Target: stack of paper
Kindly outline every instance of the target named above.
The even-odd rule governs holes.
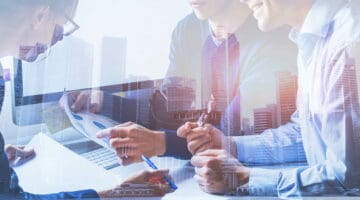
[[[112,188],[112,187],[121,183],[121,181],[116,179],[111,173],[85,159],[69,150],[47,136],[47,135],[40,133],[33,138],[27,146],[26,148],[34,148],[36,155],[34,159],[21,166],[14,168],[19,178],[20,184],[25,191],[38,194],[55,193],[55,192],[81,190],[86,189],[92,189],[99,190]]]

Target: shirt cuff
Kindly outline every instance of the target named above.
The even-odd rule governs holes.
[[[249,193],[252,196],[277,196],[278,194],[277,190],[278,180],[280,173],[280,171],[276,170],[265,169],[259,168],[251,168],[250,170],[250,174],[248,187]]]
[[[174,157],[180,159],[191,159],[192,155],[188,150],[187,148],[187,144],[186,139],[178,137],[175,130],[167,130],[163,129],[160,131],[164,131],[165,133],[165,138],[166,148],[165,152],[163,156],[169,156]]]

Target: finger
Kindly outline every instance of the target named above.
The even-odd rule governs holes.
[[[132,156],[130,157],[124,158],[126,157],[121,158],[122,160],[122,164],[123,166],[127,166],[134,163],[138,163],[142,161],[142,159],[138,157]]]
[[[210,143],[210,138],[205,136],[201,137],[195,140],[188,142],[188,149],[193,155],[197,154],[200,149],[205,149],[207,148],[209,143]]]
[[[126,137],[128,138],[112,138],[110,139],[110,143],[111,147],[115,149],[120,148],[127,148],[125,147],[132,148],[136,148],[137,146],[134,142],[134,140],[130,138]]]
[[[96,137],[99,139],[106,138],[110,138],[111,134],[111,129],[113,128],[109,128],[102,130],[96,133]]]
[[[225,194],[225,192],[222,188],[221,186],[216,186],[216,184],[211,184],[213,185],[210,185],[204,189],[204,192],[212,194]]]
[[[209,135],[209,132],[207,132],[207,129],[200,127],[198,128],[192,129],[187,135],[186,137],[187,141],[190,141],[195,139],[204,135]]]
[[[216,173],[215,172],[214,170],[206,166],[202,167],[195,167],[195,173],[199,176],[207,179],[211,179],[215,178]]]
[[[132,122],[125,122],[127,123],[120,124],[112,128],[111,127],[110,134],[110,138],[114,138],[121,137],[119,138],[132,137],[136,137],[138,132],[137,125],[136,125]]]
[[[59,103],[59,105],[61,109],[64,109],[64,103],[65,99],[64,95],[60,98]]]
[[[159,170],[151,172],[150,171],[151,175],[147,176],[149,177],[147,181],[151,184],[154,184],[159,185],[159,184],[163,186],[170,187],[172,191],[173,190],[176,190],[177,186],[174,184],[174,180],[173,179],[169,174],[169,170],[167,169],[164,170]]]
[[[91,106],[89,107],[93,107],[93,106],[98,110],[95,110],[95,112],[99,112],[100,111],[102,107],[103,101],[104,92],[103,91],[95,90],[91,92],[91,98],[90,102]]]
[[[197,123],[193,122],[187,122],[177,130],[177,134],[179,137],[186,138],[188,133],[194,128],[198,127]]]
[[[225,150],[221,149],[210,149],[203,152],[201,152],[197,155],[200,156],[207,156],[216,157],[220,156],[227,155],[227,152]]]
[[[162,170],[150,171],[148,173],[146,177],[145,175],[145,181],[154,184],[165,184],[166,182],[165,178],[163,177],[169,177],[169,170],[167,169],[160,169]]]
[[[35,157],[35,153],[34,149],[25,150],[22,148],[16,148],[15,146],[15,152],[9,159],[10,166],[15,167],[15,166],[19,166],[34,158]]]
[[[141,156],[140,153],[137,148],[130,147],[130,145],[126,145],[126,144],[122,147],[114,148],[116,151],[117,156],[119,157],[123,157],[128,158],[130,156],[136,156],[140,157]]]
[[[208,143],[204,143],[201,147],[200,145],[199,147],[195,152],[195,154],[198,154],[207,150],[213,147],[211,147],[211,142],[206,142]]]
[[[34,149],[30,149],[26,150],[19,148],[18,148],[16,152],[16,155],[22,158],[27,158],[31,157],[35,155],[35,153]]]
[[[31,149],[25,150],[25,146],[20,146],[8,145],[5,147],[8,158],[10,161],[12,158],[19,157],[24,158],[32,156],[35,153],[34,149]]]
[[[204,187],[212,185],[211,181],[196,174],[195,176],[194,174],[194,178],[197,183],[202,187]]]
[[[80,93],[77,97],[75,101],[71,106],[71,110],[74,112],[78,112],[84,108],[87,104],[89,100],[89,96],[88,95],[84,93]]]
[[[123,148],[116,148],[116,152],[117,156],[121,158],[134,157],[139,157],[140,159],[141,155],[141,152],[136,148],[125,147]]]
[[[90,112],[92,113],[96,113],[100,112],[101,108],[101,105],[97,103],[92,103],[90,106]]]
[[[16,150],[15,146],[8,144],[7,144],[4,149],[5,149],[5,152],[7,157],[9,161],[14,160],[16,155]]]
[[[111,127],[113,128],[108,128],[98,132],[96,135],[97,138],[115,138],[120,137],[118,138],[123,138],[127,137],[127,130],[123,128],[124,127],[117,125],[119,126]]]
[[[135,124],[133,122],[129,121],[130,122],[126,122],[118,125],[115,127],[124,127],[129,126]]]
[[[202,167],[204,166],[213,159],[215,158],[212,156],[204,156],[194,155],[191,159],[191,164],[196,167]]]
[[[8,144],[6,146],[5,144],[4,150],[5,148],[5,152],[8,154],[13,154],[11,153],[16,152],[16,147],[14,145]]]

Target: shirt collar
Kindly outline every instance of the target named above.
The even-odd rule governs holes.
[[[249,31],[251,33],[258,32],[257,28],[257,24],[256,20],[251,16],[253,15],[249,15],[243,24],[239,27],[235,33],[233,33],[233,34],[237,40],[238,41],[242,40],[243,37],[247,35],[248,35]],[[216,46],[220,46],[224,40],[225,39],[220,39],[215,37],[211,28],[210,24],[208,22],[208,26],[209,32],[213,41]]]
[[[219,38],[215,37],[215,36],[210,26],[209,25],[209,30],[212,40],[217,47],[218,47],[226,40],[223,38]]]
[[[337,13],[349,0],[316,0],[306,17],[304,23],[300,32],[293,28],[290,32],[289,38],[296,43],[300,42],[299,41],[299,37],[303,35],[310,35],[317,36],[323,38],[327,36],[329,31],[331,27],[331,23]]]

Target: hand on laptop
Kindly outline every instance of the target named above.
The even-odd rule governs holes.
[[[103,91],[97,90],[85,90],[81,91],[76,91],[69,93],[68,94],[68,102],[71,110],[76,113],[82,111],[87,110],[92,113],[96,113],[100,112],[102,107],[103,101],[103,95],[104,97]],[[62,108],[64,108],[65,99],[64,96],[60,99],[59,103]]]
[[[144,127],[132,122],[127,122],[111,128],[109,128],[99,132],[97,135],[98,138],[110,138],[110,144],[113,149],[115,149],[122,165],[127,165],[139,162],[142,162],[141,154],[150,157],[165,154],[165,136],[163,132],[150,130]]]
[[[200,152],[202,152],[208,149],[222,149],[227,147],[231,142],[231,137],[225,137],[223,133],[218,129],[210,124],[206,124],[200,128],[196,122],[187,122],[176,131],[178,136],[186,139],[187,141],[188,150],[194,155]],[[230,147],[233,148],[235,147]]]
[[[133,176],[126,180],[120,185],[113,188],[109,190],[101,191],[98,192],[100,198],[103,199],[111,198],[132,197],[151,197],[149,196],[158,197],[163,196],[168,193],[173,192],[173,191],[166,182],[164,178],[165,176],[169,177],[169,170],[158,170],[156,171],[144,171],[138,174]],[[140,193],[146,190],[146,194]]]
[[[5,152],[7,156],[10,166],[13,167],[21,165],[30,160],[35,156],[35,152],[33,149],[25,150],[24,146],[18,146],[10,145],[6,145],[5,148]]]
[[[194,166],[196,175],[194,177],[203,191],[210,193],[223,194],[231,194],[236,191],[237,188],[242,187],[246,191],[246,186],[249,180],[249,168],[245,167],[235,158],[230,155],[227,151],[223,150],[215,150],[211,149],[200,153],[192,157],[191,162]]]

